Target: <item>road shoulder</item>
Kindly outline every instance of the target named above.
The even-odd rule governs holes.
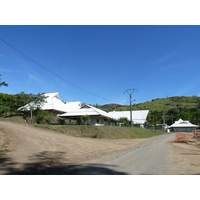
[[[172,141],[170,141],[170,146],[173,152],[172,157],[172,168],[170,169],[170,173],[176,175],[199,175],[200,173],[200,141],[199,141],[196,139],[191,137],[190,141],[187,145],[187,143],[183,143]]]

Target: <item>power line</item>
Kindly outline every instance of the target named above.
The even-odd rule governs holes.
[[[114,102],[112,101],[107,99],[94,94],[74,84],[65,79],[57,74],[51,70],[50,70],[46,67],[42,65],[36,61],[31,58],[20,51],[4,40],[0,38],[0,40],[13,49],[28,59],[37,65],[44,69],[50,73],[54,75],[60,79],[77,88],[91,95],[104,100],[111,102]]]
[[[46,47],[42,45],[41,44],[31,40],[28,38],[12,30],[7,27],[0,27],[4,29],[5,29],[14,34],[17,35],[17,36],[22,38],[35,45],[43,49],[48,51],[61,58],[68,62],[70,62],[75,65],[79,67],[83,67],[76,62],[72,61],[71,61],[65,57],[59,54],[55,51],[53,51],[53,50]],[[113,83],[113,85],[117,86],[116,85],[121,88],[123,88],[123,86],[117,82]],[[92,72],[95,76],[98,75],[99,77],[99,75],[90,69],[90,73]],[[73,71],[77,71],[75,72],[82,75],[82,73],[77,70],[73,69]],[[94,77],[93,76],[89,76],[87,73],[86,76],[88,76],[91,80],[91,78],[94,79]]]

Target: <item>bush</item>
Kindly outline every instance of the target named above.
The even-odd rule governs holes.
[[[82,120],[85,125],[86,125],[87,123],[88,125],[91,120],[90,116],[88,115],[85,115],[81,116],[81,122]]]
[[[39,110],[35,110],[34,113],[34,122],[40,124],[51,124],[51,121],[55,118],[55,114],[53,114],[53,113],[49,111]]]
[[[129,126],[129,122],[128,118],[124,117],[122,117],[118,120],[118,124],[119,123],[123,126]]]

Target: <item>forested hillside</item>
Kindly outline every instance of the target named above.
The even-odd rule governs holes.
[[[148,123],[151,124],[157,123],[158,124],[162,124],[164,119],[166,124],[170,125],[180,118],[184,120],[188,120],[193,123],[196,124],[200,124],[200,97],[195,96],[191,97],[186,97],[182,96],[180,97],[172,97],[160,99],[154,99],[151,101],[134,105],[132,106],[133,110],[150,110],[150,112],[148,116]],[[111,106],[109,106],[109,104],[101,106],[98,107],[106,111],[126,111],[130,110],[130,109],[129,105],[124,105],[124,106],[116,104],[111,104]]]

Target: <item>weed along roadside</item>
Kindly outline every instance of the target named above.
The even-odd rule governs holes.
[[[5,133],[4,129],[0,128],[0,158],[4,156],[10,149],[12,145],[12,141],[10,137]]]
[[[38,125],[34,125],[35,127],[52,131],[63,134],[70,135],[76,137],[86,137],[102,139],[125,139],[144,138],[151,137],[163,134],[163,131],[154,131],[142,128],[137,128],[135,127],[131,128],[127,127],[111,126],[98,126],[78,125],[40,125],[36,124]]]

